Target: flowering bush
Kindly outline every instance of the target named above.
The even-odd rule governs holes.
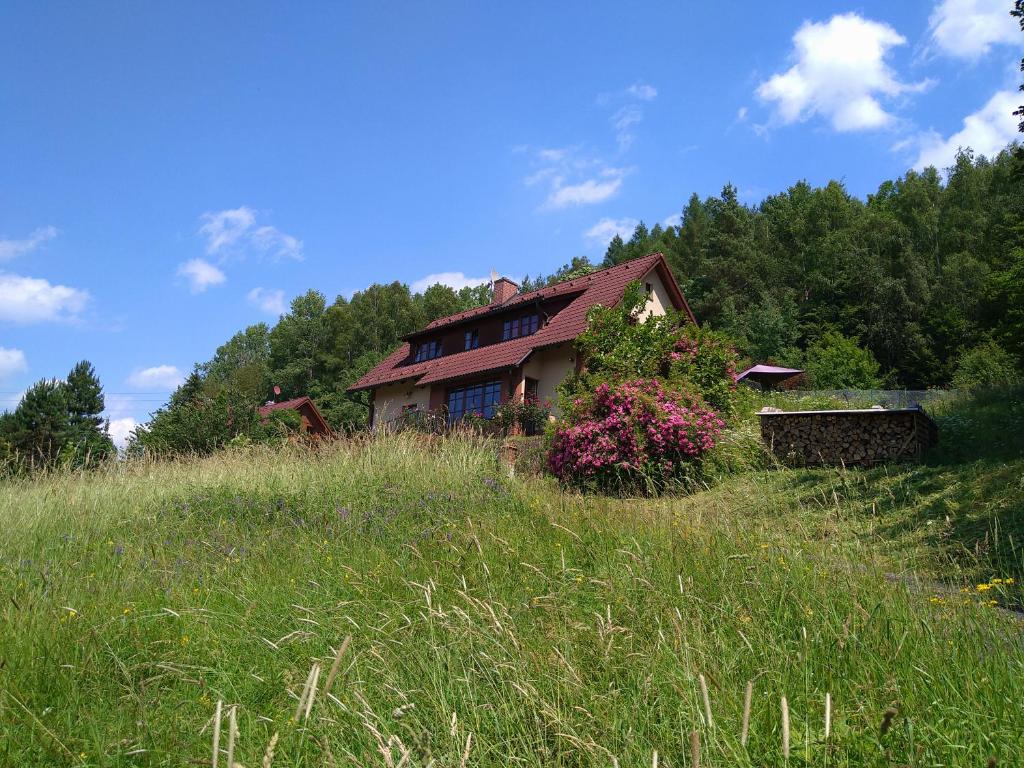
[[[542,401],[534,394],[526,394],[523,400],[510,400],[500,405],[497,409],[493,420],[503,434],[511,434],[518,431],[526,435],[533,435],[543,431],[551,412],[551,404],[549,400]]]
[[[682,329],[665,362],[664,377],[670,380],[683,380],[710,404],[720,411],[730,415],[734,409],[734,397],[736,390],[736,367],[737,355],[731,344],[720,334],[690,325]]]
[[[724,426],[719,416],[698,397],[687,392],[668,389],[655,379],[637,379],[616,385],[600,384],[589,398],[576,398],[566,425],[556,430],[548,458],[548,469],[564,483],[581,487],[592,487],[605,491],[630,491],[657,492],[673,480],[683,479],[694,462],[714,446]]]

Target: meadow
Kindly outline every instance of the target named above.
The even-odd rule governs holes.
[[[728,435],[700,489],[660,499],[621,499],[563,493],[550,478],[511,477],[498,464],[493,444],[468,437],[426,440],[408,435],[340,441],[323,449],[253,447],[196,460],[123,462],[94,473],[63,473],[0,484],[0,765],[155,766],[207,765],[236,763],[243,766],[676,766],[707,765],[963,766],[1016,765],[1024,749],[1024,626],[1020,617],[1024,500],[1024,393],[1016,390],[937,405],[943,443],[922,463],[869,469],[784,470],[758,455],[752,417]]]

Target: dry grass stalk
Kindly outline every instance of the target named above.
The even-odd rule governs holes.
[[[700,735],[698,731],[694,730],[690,732],[690,750],[691,768],[700,768]]]
[[[785,696],[781,696],[781,703],[782,725],[782,745],[784,758],[788,761],[790,754],[790,727],[788,702]]]
[[[266,748],[262,762],[262,768],[271,768],[272,763],[276,746],[279,736],[278,732],[275,732],[272,736]]]
[[[659,762],[659,756],[657,750],[655,749],[652,754],[652,768],[658,768]]]
[[[699,682],[703,703],[706,723],[709,728],[713,727],[713,721],[708,690],[706,680],[704,674],[699,674]]]
[[[460,768],[465,768],[467,764],[472,744],[473,734],[469,733],[467,736],[465,747],[461,759],[460,764]]]
[[[316,663],[313,667],[312,674],[312,678],[307,697],[306,704],[303,716],[303,721],[308,720],[317,692],[319,678],[321,670],[320,664]]]
[[[352,639],[351,635],[347,635],[344,639],[336,655],[331,667],[326,681],[324,687],[323,693],[325,696],[329,693],[340,670],[342,658],[346,652]]]
[[[308,674],[303,688],[299,697],[295,713],[293,717],[294,722],[298,722],[304,710],[305,703],[311,686],[315,670],[317,665],[314,663]]]
[[[212,768],[217,768],[219,759],[220,733],[222,714],[222,701],[218,699],[215,710],[213,730],[212,764]]]
[[[228,714],[228,735],[227,762],[228,768],[232,768],[235,764],[234,759],[234,754],[237,732],[237,705],[232,705]]]
[[[832,702],[830,693],[826,693],[825,700],[825,713],[824,736],[826,743],[830,737],[831,725],[831,718]]]
[[[745,749],[749,736],[749,726],[752,701],[753,681],[748,681],[746,686],[743,709],[741,731],[741,744]]]

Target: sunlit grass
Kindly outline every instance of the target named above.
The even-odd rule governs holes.
[[[274,766],[373,765],[652,765],[689,766],[691,730],[698,733],[703,765],[784,765],[780,700],[785,694],[791,719],[789,764],[981,766],[992,755],[1009,765],[1024,751],[1024,649],[1019,621],[998,606],[1018,600],[1019,575],[992,571],[992,553],[954,547],[925,524],[945,481],[981,482],[972,516],[982,521],[1009,498],[998,475],[1021,464],[908,466],[866,471],[751,469],[690,496],[657,500],[623,500],[562,494],[550,480],[508,478],[484,442],[398,438],[341,444],[323,451],[253,449],[198,461],[119,465],[97,475],[64,475],[4,485],[0,503],[0,583],[5,597],[0,651],[0,765],[210,765],[214,707],[237,705],[237,763],[258,767],[275,732]],[[308,720],[294,715],[313,664],[322,670]],[[740,743],[746,682],[754,681],[749,741]],[[345,637],[352,637],[329,695],[322,686]],[[833,699],[830,740],[824,741],[825,694]],[[698,676],[705,675],[713,723],[707,722]],[[227,716],[221,728],[220,766],[226,764]],[[884,712],[897,711],[883,736]]]

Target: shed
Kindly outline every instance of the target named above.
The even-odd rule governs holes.
[[[803,369],[795,369],[763,364],[759,364],[751,367],[736,376],[736,381],[746,381],[753,382],[766,389],[789,385],[795,383],[798,377],[804,374]]]
[[[280,402],[269,402],[258,408],[259,416],[263,418],[273,411],[282,410],[293,410],[299,413],[302,423],[302,428],[305,433],[318,437],[332,436],[333,432],[320,413],[315,404],[308,396],[302,397]]]

